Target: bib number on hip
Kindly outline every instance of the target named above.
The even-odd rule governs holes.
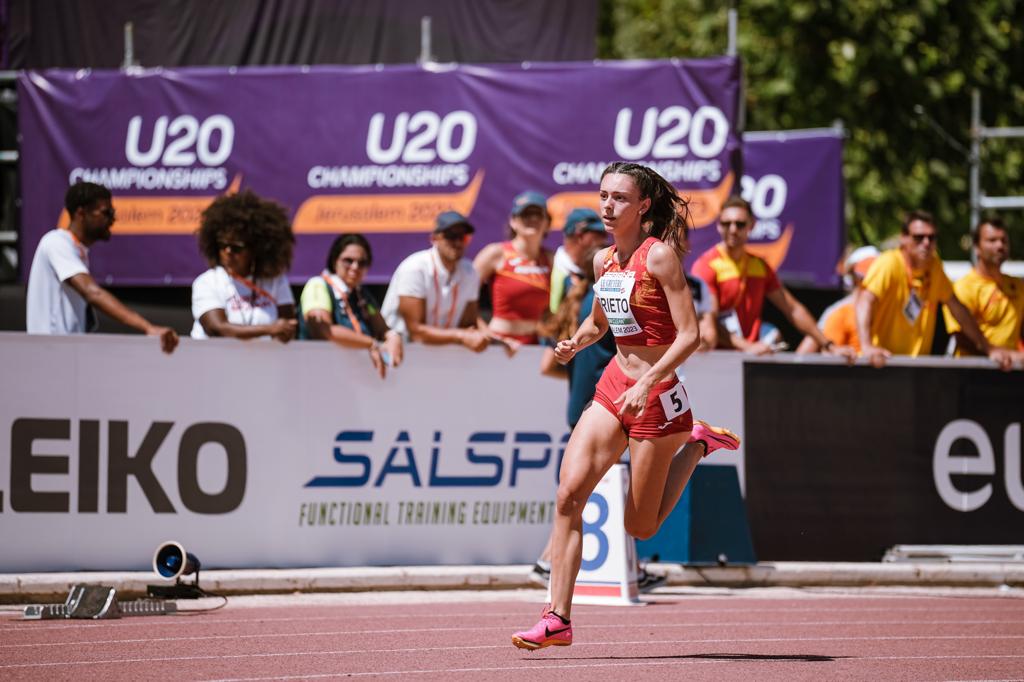
[[[659,397],[662,405],[666,420],[669,421],[685,413],[690,410],[690,406],[687,395],[682,383],[680,382],[670,389],[660,394]]]

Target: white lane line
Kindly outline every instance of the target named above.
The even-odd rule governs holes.
[[[288,616],[278,617],[259,615],[243,618],[210,618],[202,621],[201,625],[216,626],[233,623],[317,621],[332,620],[361,620],[443,618],[449,619],[466,617],[489,618],[522,617],[524,613],[529,613],[528,608],[515,611],[489,612],[454,612],[413,614],[407,613],[384,614],[379,610],[373,615]],[[127,628],[180,627],[179,619],[168,620],[164,617],[151,617],[144,620],[133,619],[127,622],[83,622],[63,621],[53,624],[32,624],[30,629],[37,630],[51,629],[62,630],[101,628]],[[660,604],[664,606],[674,606],[685,614],[713,614],[720,617],[732,613],[741,615],[753,613],[785,614],[790,613],[821,613],[821,607],[777,608],[705,608],[697,609],[689,608],[684,604]],[[977,613],[977,606],[938,609],[934,606],[920,607],[843,607],[839,610],[845,613],[935,612],[939,610],[945,614],[961,612]],[[605,617],[611,620],[621,621],[621,616],[610,614],[607,609],[577,608],[577,612],[596,618]],[[1024,617],[1024,602],[995,611],[1005,611],[1007,616]],[[0,627],[0,632],[26,632],[25,622],[20,619],[9,619],[22,624],[11,627]],[[203,611],[181,610],[177,615],[194,614],[199,615]],[[290,607],[267,607],[272,609],[295,610]],[[314,606],[318,610],[334,607]],[[729,621],[718,621],[727,626]]]
[[[318,674],[286,676],[231,678],[221,678],[209,680],[205,682],[255,682],[260,680],[277,679],[285,680],[300,679],[317,679],[340,677],[399,675],[447,674],[463,672],[476,673],[536,670],[525,666],[512,666],[415,670],[376,671]],[[728,659],[683,659],[675,661],[585,663],[575,663],[543,666],[544,670],[559,670],[579,668],[633,667],[661,666],[687,664],[714,663],[734,663],[738,661]],[[981,656],[880,656],[849,658],[842,661],[944,660],[1024,658],[1024,655],[983,655]],[[787,663],[793,660],[769,660],[757,662],[774,663]],[[819,661],[823,663],[831,663],[836,661]]]
[[[177,662],[250,658],[267,658],[319,656],[392,653],[420,653],[432,651],[450,651],[455,652],[471,649],[509,649],[511,644],[495,645],[459,646],[382,649],[354,649],[207,655],[195,656],[131,658],[121,659],[61,661],[8,664],[0,664],[0,669],[45,668],[87,665],[116,665],[128,663],[161,662]],[[711,644],[741,644],[764,643],[871,641],[891,641],[982,640],[991,641],[1024,639],[1024,635],[981,634],[977,635],[935,635],[819,637],[732,638],[689,640],[681,643],[678,639],[655,640],[583,642],[573,644],[576,648],[592,646],[632,646],[673,644],[691,646]]]
[[[242,633],[230,635],[206,635],[120,639],[0,644],[0,650],[4,649],[112,644],[147,644],[163,642],[185,642],[192,641],[331,636],[344,636],[372,634],[431,633],[448,633],[452,628],[430,627],[426,628],[358,629],[319,631],[306,631],[279,633]],[[954,620],[920,621],[909,620],[891,621],[752,621],[708,624],[704,622],[694,623],[649,623],[635,624],[621,623],[599,624],[587,621],[587,629],[620,629],[641,627],[651,629],[674,628],[699,628],[705,630],[715,627],[798,627],[842,626],[916,626],[1014,625],[1024,628],[1024,622],[1004,620]],[[515,627],[506,625],[474,626],[477,631],[492,630],[507,630]]]

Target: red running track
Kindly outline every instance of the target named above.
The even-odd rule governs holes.
[[[0,680],[239,680],[348,678],[463,679],[533,679],[550,672],[554,680],[686,679],[691,680],[1003,680],[1024,680],[1024,599],[1008,597],[857,596],[816,595],[774,599],[737,593],[718,597],[660,594],[645,608],[580,606],[574,610],[575,644],[528,653],[509,644],[512,631],[532,625],[539,613],[538,604],[506,601],[458,601],[424,604],[238,606],[204,614],[127,618],[109,621],[25,621],[10,611],[0,618]]]

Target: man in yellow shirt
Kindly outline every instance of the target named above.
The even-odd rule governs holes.
[[[1006,226],[999,217],[991,217],[981,222],[972,232],[975,254],[975,267],[953,285],[957,299],[962,302],[977,323],[982,333],[991,345],[1016,352],[1018,357],[1022,359],[1022,322],[1024,318],[1024,280],[1001,273],[1002,264],[1008,259],[1010,251],[1009,234]],[[952,317],[947,308],[945,316],[947,327],[956,340],[956,356],[980,355],[979,350]]]
[[[911,211],[902,225],[899,248],[887,251],[877,258],[868,271],[863,284],[863,291],[856,304],[857,324],[863,354],[875,367],[881,367],[892,354],[916,355],[929,354],[932,345],[939,304],[945,304],[966,334],[982,352],[1006,370],[1012,365],[1013,357],[1009,351],[992,346],[980,331],[974,319],[955,295],[936,252],[936,230],[934,218],[926,211]]]

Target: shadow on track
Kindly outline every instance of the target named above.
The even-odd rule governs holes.
[[[538,658],[524,657],[524,660],[677,660],[690,660],[694,659],[709,660],[758,661],[816,662],[831,662],[848,657],[837,657],[822,655],[804,654],[782,655],[733,653],[707,653],[703,654],[636,656],[594,656],[572,657],[546,657],[542,659]]]

